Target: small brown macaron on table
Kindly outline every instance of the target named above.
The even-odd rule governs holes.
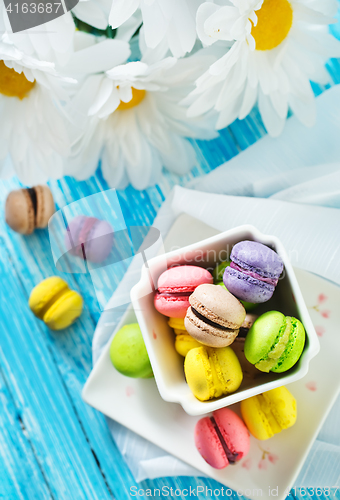
[[[5,215],[7,224],[15,231],[21,234],[27,235],[32,233],[35,228],[45,228],[50,218],[55,212],[55,206],[52,194],[48,186],[43,185],[39,185],[31,188],[24,188],[10,192],[6,200]]]

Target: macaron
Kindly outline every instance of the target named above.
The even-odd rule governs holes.
[[[185,357],[184,368],[186,380],[195,397],[201,401],[205,401],[225,395],[236,391],[240,386],[243,379],[243,375],[240,363],[233,350],[229,347],[215,349],[207,346],[203,346],[197,348],[191,349]]]
[[[282,386],[256,396],[241,401],[241,411],[242,417],[247,427],[253,436],[260,440],[266,440],[285,429],[289,428],[295,424],[297,415],[296,401],[294,397],[286,387]]]
[[[111,343],[110,350],[110,358],[112,363],[116,370],[127,377],[138,378],[149,378],[153,376],[153,374],[149,358],[140,328],[137,322],[132,324],[126,325],[119,330],[114,337]]]
[[[239,299],[254,303],[262,303],[267,301],[272,297],[279,278],[283,270],[283,263],[279,255],[274,251],[268,247],[260,243],[252,241],[241,241],[234,246],[231,253],[231,262],[230,266],[226,267],[223,277],[223,282],[228,290]]]
[[[213,283],[213,278],[209,271],[203,268],[196,266],[178,266],[169,269],[160,275],[158,282],[158,288],[154,298],[154,302],[155,308],[162,314],[174,318],[184,318],[189,305],[189,297],[199,285],[206,283]]]
[[[95,217],[88,217],[85,215],[79,215],[72,220],[66,228],[65,239],[65,246],[67,251],[74,255],[91,262],[98,263],[104,262],[110,254],[112,249],[114,239],[112,226],[105,220],[98,219]]]
[[[179,354],[184,357],[185,357],[190,350],[194,348],[201,347],[202,345],[201,343],[196,340],[187,333],[184,333],[176,335],[175,344],[175,348],[178,353]]]
[[[197,287],[192,295],[189,297],[190,307],[187,311],[186,316],[184,321],[187,332],[194,338],[203,344],[212,347],[225,347],[231,344],[235,339],[246,316],[246,312],[243,306],[238,299],[225,289],[219,286],[211,284],[205,284]]]
[[[174,318],[170,317],[168,321],[168,325],[173,329],[175,334],[177,335],[182,334],[186,334],[187,332],[184,325],[184,318]]]
[[[247,360],[254,365],[258,370],[268,373],[269,371],[279,373],[285,372],[294,366],[302,354],[305,342],[305,331],[303,325],[298,319],[284,315],[280,312],[276,311],[268,311],[259,317],[254,323],[247,334],[244,347],[244,353]]]
[[[44,280],[32,289],[29,299],[29,306],[32,311],[37,317],[45,322],[47,326],[53,330],[61,330],[71,325],[81,314],[83,306],[83,300],[80,294],[70,289],[68,285],[64,280],[57,276],[53,276]]]
[[[195,427],[195,443],[198,450],[205,461],[211,466],[217,469],[222,469],[226,467],[230,464],[234,464],[239,461],[248,454],[250,446],[250,439],[248,430],[242,420],[235,412],[228,408],[223,408],[213,412],[212,417],[205,417],[199,420]]]
[[[15,231],[21,234],[27,235],[32,233],[35,228],[44,228],[48,225],[48,221],[55,211],[55,206],[52,194],[48,186],[44,185],[39,185],[34,187],[21,189],[10,192],[6,199],[5,212],[6,223]]]
[[[175,349],[181,356],[185,357],[189,350],[196,347],[200,347],[202,344],[197,341],[190,336],[186,330],[184,324],[184,318],[169,318],[168,323],[171,328],[173,328],[175,335],[176,333],[175,344]]]

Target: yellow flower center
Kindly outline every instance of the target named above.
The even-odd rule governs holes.
[[[131,87],[132,93],[132,99],[128,102],[124,103],[126,102],[121,101],[117,109],[117,110],[121,111],[133,108],[134,107],[139,105],[143,100],[145,98],[146,92],[144,89],[138,89]]]
[[[255,39],[256,45],[256,50],[266,51],[267,50],[272,50],[282,43],[288,35],[292,26],[293,20],[293,10],[289,1],[287,0],[264,0],[262,7],[256,13],[258,20],[257,25],[252,27],[251,33]]]
[[[35,85],[35,81],[31,82],[25,77],[24,73],[19,73],[14,70],[15,69],[9,68],[5,65],[4,61],[0,60],[0,93],[6,96],[11,97],[16,97],[21,100],[26,97]]]

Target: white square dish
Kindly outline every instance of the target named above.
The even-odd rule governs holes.
[[[277,387],[297,381],[307,374],[310,360],[319,352],[319,342],[294,272],[287,254],[280,241],[275,237],[264,235],[252,226],[241,226],[180,249],[172,251],[149,260],[147,266],[143,266],[140,282],[131,289],[131,299],[144,339],[149,355],[159,393],[165,401],[179,403],[188,414],[193,416],[205,414]],[[269,246],[279,254],[284,264],[284,271],[272,298],[255,310],[256,315],[271,310],[278,310],[287,315],[297,317],[304,325],[306,332],[306,344],[301,358],[293,368],[283,374],[265,374],[260,372],[255,378],[245,371],[242,384],[236,392],[214,400],[202,402],[195,398],[185,380],[182,357],[174,349],[174,333],[167,323],[168,319],[154,309],[154,291],[157,287],[157,279],[164,270],[175,265],[190,264],[212,269],[217,262],[217,256],[221,256],[218,261],[225,260],[230,253],[232,246],[242,240],[253,240]],[[242,366],[246,366],[242,352],[237,351]]]

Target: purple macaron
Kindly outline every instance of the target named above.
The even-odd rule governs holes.
[[[112,227],[107,221],[98,219],[94,217],[88,217],[83,215],[79,215],[70,222],[67,228],[65,236],[65,244],[66,248],[71,254],[87,260],[94,263],[101,263],[108,257],[112,249],[114,237],[113,234],[114,232]]]
[[[272,297],[279,278],[283,270],[283,263],[279,255],[274,251],[268,247],[260,243],[252,241],[243,241],[236,244],[233,248],[230,256],[231,264],[225,270],[223,277],[223,282],[228,290],[239,299],[254,303],[262,303],[267,301]]]

